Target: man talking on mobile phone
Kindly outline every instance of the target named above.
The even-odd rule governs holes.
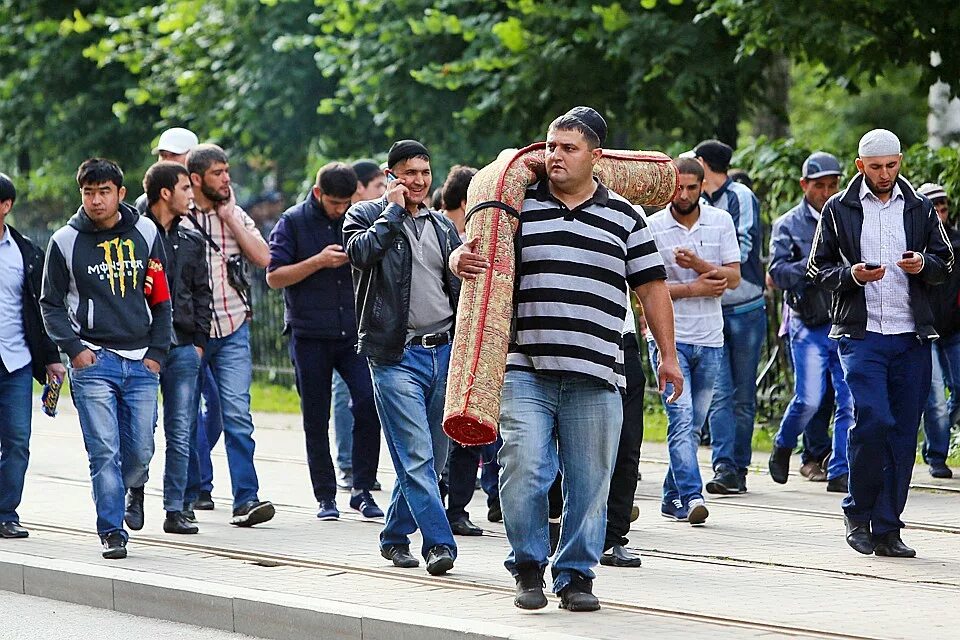
[[[899,138],[890,131],[875,128],[860,139],[856,164],[859,173],[844,190],[830,198],[825,204],[811,250],[807,274],[816,284],[833,292],[833,316],[830,337],[838,340],[841,362],[854,402],[855,423],[848,434],[849,491],[843,502],[847,543],[859,553],[898,557],[915,557],[916,551],[903,543],[899,531],[905,526],[900,517],[905,506],[914,463],[919,422],[931,383],[931,359],[929,341],[937,339],[930,302],[930,288],[945,281],[953,267],[954,258],[950,242],[930,201],[899,175],[902,156]]]

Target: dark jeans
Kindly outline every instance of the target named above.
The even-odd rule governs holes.
[[[211,492],[213,487],[213,471],[210,453],[223,433],[223,423],[218,389],[216,381],[208,363],[202,361],[199,376],[200,403],[197,413],[197,422],[195,437],[192,443],[188,473],[188,482],[184,501],[189,504],[197,500],[200,491]]]
[[[0,522],[20,522],[16,509],[20,504],[29,457],[29,443],[31,431],[32,407],[32,377],[30,364],[10,373],[0,362]]]
[[[374,400],[370,372],[365,358],[356,353],[356,343],[352,340],[312,339],[292,335],[290,339],[290,355],[295,369],[297,388],[300,395],[309,472],[316,501],[334,499],[337,488],[329,440],[332,374],[336,369],[346,382],[353,402],[352,412],[354,419],[352,454],[354,489],[372,490],[380,452],[380,425]]]
[[[488,507],[499,502],[499,466],[496,456],[503,441],[498,437],[497,441],[488,445],[472,446],[463,446],[451,441],[451,448],[448,460],[449,470],[447,477],[447,517],[450,523],[469,518],[469,514],[466,509],[474,494],[478,467],[482,462],[481,487],[486,494]]]

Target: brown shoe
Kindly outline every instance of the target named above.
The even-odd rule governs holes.
[[[812,482],[823,482],[827,480],[827,474],[816,461],[810,461],[803,464],[800,468],[800,474],[808,480]]]

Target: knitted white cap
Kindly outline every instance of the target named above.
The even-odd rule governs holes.
[[[859,141],[858,150],[858,154],[859,158],[876,157],[898,155],[901,151],[901,144],[899,138],[891,131],[884,129],[874,129],[865,134]]]

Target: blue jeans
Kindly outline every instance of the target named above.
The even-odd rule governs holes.
[[[182,510],[184,506],[191,449],[196,437],[198,396],[199,388],[200,357],[193,345],[173,346],[168,355],[160,377],[164,413],[163,417],[166,449],[163,483],[163,497],[164,509],[169,512]]]
[[[665,400],[673,393],[673,386],[669,384],[662,398],[668,419],[667,439],[669,459],[669,466],[664,480],[662,501],[666,503],[679,498],[686,507],[692,499],[702,499],[703,486],[699,468],[697,453],[700,441],[700,433],[706,418],[714,392],[716,376],[723,358],[723,348],[677,343],[678,358],[684,381],[684,391],[675,402],[668,404]],[[655,372],[659,364],[659,353],[655,343],[650,341],[648,345],[652,365]]]
[[[192,502],[196,500],[200,491],[212,492],[213,472],[210,452],[217,443],[223,431],[223,425],[218,386],[208,363],[204,359],[201,363],[198,383],[199,391],[196,434],[191,448],[187,487],[184,502]]]
[[[217,389],[217,395],[220,405],[224,442],[231,479],[234,509],[249,501],[258,501],[258,480],[254,464],[255,443],[253,437],[254,426],[250,410],[250,388],[252,381],[252,357],[250,347],[249,325],[248,321],[232,334],[222,338],[211,338],[204,353],[203,362],[208,365]],[[210,423],[206,427],[208,438],[207,447],[197,449],[200,461],[210,461],[210,451],[217,441],[210,441]]]
[[[823,401],[829,380],[834,390],[835,410],[832,454],[827,471],[828,478],[834,479],[847,473],[846,447],[848,430],[853,423],[853,399],[845,381],[836,342],[828,337],[830,325],[811,328],[792,317],[790,324],[791,351],[795,374],[795,394],[788,405],[774,439],[774,446],[791,449],[795,448],[801,431],[809,430]]]
[[[480,482],[482,490],[486,493],[488,507],[498,502],[499,467],[496,459],[502,440],[498,437],[497,441],[489,444],[476,446],[463,446],[451,440],[448,461],[447,485],[448,483],[447,512],[448,520],[452,523],[469,518],[466,508],[473,497],[475,491],[478,467],[482,467]]]
[[[951,336],[939,339],[934,343],[941,367],[945,385],[950,394],[948,402],[949,423],[951,427],[960,421],[960,332]]]
[[[334,370],[332,388],[332,415],[336,448],[337,449],[336,462],[337,468],[342,472],[347,473],[351,472],[353,467],[352,458],[354,418],[351,409],[352,401],[348,386],[339,372]]]
[[[88,457],[97,515],[97,530],[101,537],[116,531],[126,534],[123,528],[126,488],[143,486],[147,480],[150,462],[154,452],[153,429],[157,419],[157,400],[159,376],[148,369],[142,361],[125,359],[105,349],[97,352],[94,364],[78,369],[69,367],[71,389]]]
[[[928,344],[920,342],[914,334],[888,335],[866,332],[864,339],[840,338],[839,350],[847,381],[854,400],[855,420],[848,437],[849,493],[842,502],[845,514],[853,521],[872,524],[872,533],[878,536],[904,528],[900,516],[905,506],[915,460],[918,429],[922,410],[929,394],[931,369],[931,352]]]
[[[752,453],[752,439],[756,406],[756,377],[767,326],[765,307],[743,313],[724,315],[724,351],[723,358],[716,380],[713,399],[708,415],[712,446],[712,465],[715,470],[725,467],[745,473],[750,464]]]
[[[504,566],[515,576],[519,567],[546,567],[549,550],[548,518],[549,506],[548,493],[557,476],[558,470],[562,470],[563,513],[559,545],[553,560],[553,591],[558,592],[571,582],[576,572],[591,580],[604,547],[609,486],[622,425],[622,404],[620,394],[604,383],[577,375],[547,375],[526,371],[510,370],[505,374],[500,417],[500,432],[503,442],[499,455],[501,467],[500,496],[506,531],[511,549]]]
[[[450,441],[441,429],[450,351],[450,344],[433,348],[415,346],[405,347],[401,362],[393,363],[369,359],[376,405],[385,438],[397,476],[386,517],[385,525],[380,537],[382,548],[391,545],[410,545],[409,535],[419,529],[422,537],[422,554],[425,558],[434,545],[446,545],[456,557],[456,544],[440,497],[439,478],[445,466]]]
[[[945,394],[948,379],[952,381],[950,374],[949,352],[941,347],[939,341],[931,344],[932,354],[932,368],[930,393],[925,404],[923,423],[924,441],[922,447],[923,460],[929,464],[937,462],[944,463],[948,455],[952,422],[950,409]],[[957,405],[953,395],[954,391],[951,387],[950,405]]]
[[[20,505],[29,458],[29,443],[31,432],[32,408],[32,381],[31,366],[28,365],[9,373],[0,362],[0,522],[20,522],[16,509]]]

